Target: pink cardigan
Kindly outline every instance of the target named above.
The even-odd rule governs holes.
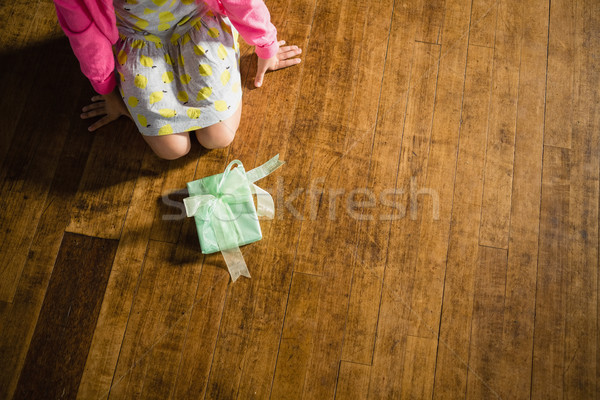
[[[81,69],[84,74],[90,81],[94,89],[101,94],[108,94],[117,86],[114,71],[115,66],[112,45],[118,40],[118,34],[112,0],[54,0],[60,25],[69,39],[72,48],[80,63]],[[256,46],[255,52],[259,57],[267,59],[275,55],[278,50],[277,33],[275,28],[270,21],[270,14],[262,0],[204,0],[210,9],[220,14],[228,16],[245,41],[252,45]]]

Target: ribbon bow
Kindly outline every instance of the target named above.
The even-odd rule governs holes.
[[[217,246],[224,258],[233,282],[240,276],[251,277],[239,247],[250,242],[243,242],[242,235],[238,220],[241,214],[236,214],[232,209],[232,205],[238,205],[241,209],[240,213],[253,214],[270,219],[274,218],[274,203],[271,195],[254,183],[270,174],[284,164],[277,155],[264,164],[246,173],[240,160],[230,162],[218,180],[218,175],[205,178],[199,181],[202,185],[201,194],[183,199],[187,216],[193,216],[209,223],[203,227],[213,230]],[[255,211],[251,195],[257,195],[257,207]],[[249,205],[252,209],[248,210]]]

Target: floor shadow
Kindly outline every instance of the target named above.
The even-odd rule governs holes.
[[[73,54],[67,38],[62,37],[16,50],[0,52],[0,89],[5,96],[0,96],[0,182],[5,190],[20,190],[24,187],[41,187],[51,180],[61,158],[68,157],[87,152],[90,156],[79,163],[76,168],[98,170],[97,178],[84,182],[82,190],[95,191],[137,178],[139,173],[148,174],[152,171],[140,171],[143,154],[149,150],[133,121],[124,117],[94,132],[87,131],[93,120],[80,119],[81,110],[96,93],[81,71],[78,61]],[[192,150],[186,158],[203,156],[207,152],[192,138]],[[160,167],[165,169],[178,168],[172,163],[166,162]]]

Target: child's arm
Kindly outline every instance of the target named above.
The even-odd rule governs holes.
[[[114,74],[114,56],[112,50],[112,44],[118,39],[118,33],[113,19],[112,2],[104,0],[99,1],[79,0],[54,0],[59,22],[69,40],[74,53],[79,60],[82,72],[90,81],[94,89],[100,94],[104,95],[112,92],[116,85],[116,80]]]
[[[82,118],[86,119],[98,116],[104,116],[90,126],[88,130],[93,131],[123,115],[129,115],[122,99],[116,91],[116,81],[114,71],[114,56],[112,50],[112,44],[116,42],[118,35],[113,7],[112,0],[54,0],[59,22],[69,40],[74,53],[79,60],[82,72],[90,81],[94,89],[100,94],[92,98],[93,103],[83,108]]]
[[[256,47],[256,54],[261,58],[268,59],[276,55],[278,50],[277,33],[275,26],[270,22],[270,14],[266,6],[262,0],[209,0],[205,2],[214,10],[219,11],[228,16],[231,21],[247,43]]]
[[[280,45],[284,44],[284,41],[277,42],[277,32],[275,27],[270,20],[270,14],[266,6],[262,0],[209,0],[205,2],[213,9],[218,9],[226,14],[247,43],[255,46],[255,52],[259,58],[257,72],[255,79],[255,86],[261,86],[266,71],[284,68],[299,63],[300,59],[291,59],[297,55],[302,51],[296,46],[288,46],[280,49]]]

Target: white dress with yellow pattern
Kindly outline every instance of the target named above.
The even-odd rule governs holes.
[[[241,100],[238,34],[227,17],[212,13],[203,2],[197,3],[193,0],[114,0],[120,38],[115,47],[121,94],[136,124],[143,135],[153,136],[184,132],[206,127],[226,119],[234,113]]]

